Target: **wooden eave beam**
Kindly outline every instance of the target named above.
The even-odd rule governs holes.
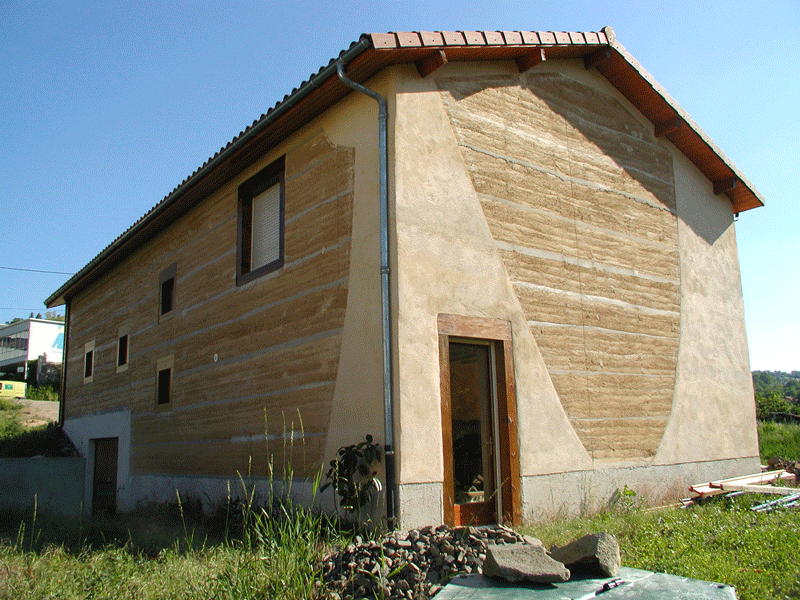
[[[736,176],[713,181],[713,191],[715,195],[732,192],[738,185],[739,180]]]
[[[654,124],[654,134],[657,138],[678,130],[683,125],[684,121],[679,117],[675,117],[659,123]]]
[[[545,61],[546,59],[545,49],[540,47],[535,49],[534,51],[518,57],[515,60],[517,66],[520,73],[523,73]]]
[[[424,78],[449,62],[444,50],[436,50],[414,62],[420,76]]]
[[[610,47],[606,46],[607,47],[602,47],[584,56],[584,65],[587,70],[595,67],[611,58],[612,51]]]

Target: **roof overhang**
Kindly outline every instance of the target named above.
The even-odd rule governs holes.
[[[712,182],[714,193],[728,195],[734,214],[764,205],[761,195],[691,118],[617,41],[610,27],[597,32],[533,32],[519,31],[409,32],[364,34],[346,50],[284,98],[213,156],[46,300],[46,307],[59,306],[101,277],[219,186],[230,180],[295,131],[321,114],[351,92],[336,76],[336,62],[345,63],[348,77],[361,84],[388,66],[413,63],[423,78],[448,62],[513,60],[520,71],[527,71],[547,59],[582,59],[587,69],[594,68],[602,75],[653,124],[655,135],[669,140]]]

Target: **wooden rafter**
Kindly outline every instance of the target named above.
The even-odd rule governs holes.
[[[654,133],[655,137],[661,137],[677,130],[685,123],[680,117],[675,117],[654,125]]]
[[[425,77],[444,65],[447,64],[448,60],[444,50],[436,50],[415,62],[417,70],[421,77]]]
[[[733,177],[725,178],[726,179],[717,180],[713,182],[713,188],[714,194],[720,194],[732,192],[737,186],[739,181],[737,177]]]
[[[586,69],[591,69],[611,58],[611,47],[602,47],[584,56],[584,65]]]
[[[515,59],[519,72],[523,73],[536,66],[546,60],[545,48],[538,48],[533,51],[518,57]]]

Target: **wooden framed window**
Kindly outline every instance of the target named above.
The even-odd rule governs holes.
[[[95,340],[86,343],[84,347],[84,360],[83,383],[89,383],[93,381],[95,365]]]
[[[174,263],[162,271],[159,278],[159,321],[170,318],[175,307],[175,285],[177,270],[177,265]]]
[[[126,371],[128,369],[129,353],[129,325],[123,325],[118,330],[116,360],[116,372],[119,373]]]
[[[173,355],[170,355],[157,360],[156,368],[155,405],[157,410],[167,410],[171,408],[173,397],[173,379],[174,359]]]
[[[284,158],[282,157],[239,186],[238,195],[237,264],[237,285],[241,285],[280,268],[284,265],[284,206],[285,202],[284,181]]]

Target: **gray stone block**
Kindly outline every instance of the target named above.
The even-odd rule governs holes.
[[[548,556],[543,547],[527,544],[510,544],[506,545],[490,545],[487,550],[487,556],[483,566],[483,574],[489,577],[500,578],[513,582],[521,582],[552,583],[568,581],[570,576],[570,571],[561,563]]]
[[[614,536],[605,532],[589,534],[560,548],[553,545],[550,551],[552,558],[562,563],[572,570],[583,573],[596,574],[611,577],[616,576],[621,564],[619,546]]]

